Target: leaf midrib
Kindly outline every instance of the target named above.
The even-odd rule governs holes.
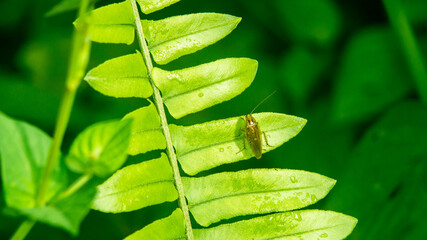
[[[238,193],[226,195],[219,197],[214,198],[199,202],[194,204],[190,204],[189,207],[192,208],[201,205],[216,201],[222,199],[228,198],[245,195],[249,195],[256,194],[265,193],[284,192],[299,190],[309,189],[313,188],[317,188],[321,186],[326,186],[327,184],[328,183],[325,183],[317,185],[302,187],[291,188],[283,189],[279,189],[264,191],[253,191]]]
[[[183,35],[179,35],[176,37],[169,39],[165,41],[160,42],[156,44],[150,45],[149,43],[149,49],[153,51],[158,47],[169,42],[171,42],[185,37],[188,36],[199,34],[199,33],[212,30],[223,27],[229,25],[231,25],[237,21],[235,20],[234,19],[219,25],[217,25],[213,27],[201,29],[197,31],[192,32],[189,34]]]
[[[228,77],[221,79],[218,81],[213,82],[200,86],[199,87],[190,89],[186,91],[181,92],[177,94],[170,96],[163,97],[163,100],[166,102],[171,99],[178,97],[182,95],[185,95],[189,93],[194,92],[198,90],[212,86],[216,84],[222,83],[228,81],[230,81],[237,77],[241,74],[243,74],[250,71],[245,69],[246,70],[240,71]]]
[[[101,196],[97,196],[97,199],[99,199],[116,195],[120,195],[134,190],[136,189],[145,187],[151,185],[159,184],[167,182],[173,182],[173,179],[168,179],[170,180],[161,180],[153,182],[142,184],[135,185],[134,187],[127,189],[107,194]]]
[[[160,128],[162,127],[156,127],[158,128],[142,129],[137,131],[133,131],[131,134],[131,135],[135,135],[147,132],[154,132],[159,131],[160,133],[162,129]]]
[[[200,147],[187,151],[184,152],[176,155],[179,157],[180,157],[184,156],[193,152],[197,152],[197,151],[215,146],[236,141],[237,139],[244,138],[244,136],[238,136],[226,141],[218,142]],[[287,128],[291,128],[289,127],[285,127],[283,128],[279,128],[271,129],[267,131],[263,131],[266,133],[278,131]]]
[[[148,79],[148,77],[140,76],[134,76],[116,77],[102,77],[86,76],[85,79],[87,81],[103,81],[118,80],[135,79]]]

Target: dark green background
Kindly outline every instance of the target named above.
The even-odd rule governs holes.
[[[159,19],[174,15],[201,12],[215,12],[232,14],[243,18],[237,29],[225,39],[197,53],[183,57],[164,67],[169,70],[184,68],[226,57],[249,57],[259,60],[258,76],[247,90],[234,99],[198,113],[176,120],[169,118],[170,122],[186,125],[246,114],[267,95],[277,89],[276,94],[257,109],[257,112],[273,111],[304,117],[309,121],[300,134],[278,149],[263,155],[261,160],[254,159],[214,169],[214,171],[234,170],[258,167],[272,167],[298,169],[316,172],[338,180],[328,197],[313,207],[342,212],[358,218],[359,222],[349,239],[427,239],[427,106],[421,101],[395,32],[390,28],[387,16],[381,1],[283,0],[182,0],[177,4],[148,16],[149,19]],[[35,124],[51,135],[67,69],[72,25],[76,12],[69,12],[49,18],[43,16],[58,1],[50,0],[1,0],[0,5],[0,39],[2,43],[0,59],[0,110],[11,116]],[[85,127],[100,120],[118,118],[148,102],[138,99],[115,99],[103,96],[84,83],[79,90],[63,148],[66,153],[71,140]],[[169,203],[134,212],[114,215],[92,211],[82,224],[79,239],[120,239],[156,219],[169,215],[177,203]],[[403,0],[403,7],[413,26],[421,51],[427,53],[427,0]],[[93,43],[89,69],[111,58],[134,52],[137,45],[110,45]],[[71,239],[66,232],[38,223],[30,233],[28,239]],[[8,217],[3,214],[0,218],[0,239],[8,238],[22,220]],[[113,1],[101,0],[96,6],[105,5]],[[133,162],[150,156],[129,159]],[[5,207],[3,198],[0,207]]]

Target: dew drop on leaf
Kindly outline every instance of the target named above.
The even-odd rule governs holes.
[[[224,148],[219,148],[220,153],[221,152],[224,152]]]
[[[328,236],[328,234],[326,233],[324,233],[319,236],[322,238],[327,238]]]
[[[197,95],[200,97],[203,97],[204,95],[205,94],[201,92]]]
[[[294,183],[298,182],[297,179],[293,176],[291,176],[290,179],[291,182]]]
[[[294,219],[298,221],[302,221],[302,218],[300,214],[296,213],[294,213]]]
[[[311,200],[312,202],[316,202],[317,200],[317,199],[316,195],[312,194],[311,195]]]

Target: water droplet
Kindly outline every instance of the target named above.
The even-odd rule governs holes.
[[[219,148],[220,153],[221,152],[224,152],[224,148]]]
[[[324,233],[319,236],[322,238],[327,238],[328,236],[328,234],[326,233]]]
[[[291,182],[294,183],[298,182],[297,179],[293,176],[291,176],[290,179]]]
[[[203,91],[202,93],[201,91],[198,95],[199,97],[203,97],[204,95]]]
[[[316,196],[317,195],[312,194],[311,196],[311,200],[312,202],[316,202],[318,200]]]
[[[230,146],[228,146],[227,149],[231,150],[232,147]]]
[[[298,213],[294,213],[294,219],[298,221],[302,221],[302,218],[300,214]]]

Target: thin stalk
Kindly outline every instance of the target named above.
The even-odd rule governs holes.
[[[194,240],[192,226],[187,203],[185,197],[183,186],[179,170],[176,154],[174,150],[166,116],[162,97],[161,97],[159,89],[155,86],[154,82],[151,76],[153,65],[148,47],[145,38],[142,27],[138,9],[135,0],[130,0],[132,7],[134,15],[135,21],[136,31],[138,35],[139,42],[147,69],[148,77],[154,92],[154,101],[156,105],[161,121],[162,128],[166,141],[167,147],[166,149],[172,166],[175,183],[178,193],[179,201],[179,205],[183,213],[184,217],[187,239]]]
[[[51,179],[51,175],[58,160],[59,154],[66,128],[68,124],[77,89],[80,84],[85,72],[89,56],[91,43],[86,30],[80,32],[74,31],[73,36],[72,51],[69,64],[64,93],[61,102],[55,127],[53,139],[51,143],[41,181],[36,197],[35,207],[42,207],[47,203],[46,194],[49,188]],[[34,219],[28,219],[22,223],[11,238],[13,240],[20,240],[26,237],[36,222]],[[84,14],[93,8],[93,4],[90,4],[89,0],[81,0],[78,17],[84,17]]]
[[[22,223],[18,228],[14,234],[10,239],[11,240],[20,240],[24,239],[29,232],[32,228],[36,222],[36,221],[29,219],[28,219]]]
[[[399,0],[383,0],[383,2],[391,24],[397,34],[402,46],[404,54],[408,63],[411,72],[415,81],[416,86],[421,99],[423,102],[427,103],[427,73],[426,66],[418,45],[412,28],[411,27],[407,17],[401,5]]]
[[[65,91],[63,95],[57,119],[53,138],[48,155],[46,166],[44,170],[41,183],[36,200],[36,208],[45,205],[46,201],[46,192],[49,187],[51,174],[58,159],[59,154],[66,128],[68,124],[77,89],[80,84],[85,72],[89,56],[89,53],[91,42],[85,30],[81,31],[73,31],[73,46],[69,64]],[[89,0],[82,0],[77,17],[83,17],[85,13],[89,10]]]
[[[72,195],[83,187],[86,183],[92,179],[93,175],[92,173],[88,173],[86,174],[81,176],[70,186],[55,199],[54,202],[57,202],[68,197]]]

